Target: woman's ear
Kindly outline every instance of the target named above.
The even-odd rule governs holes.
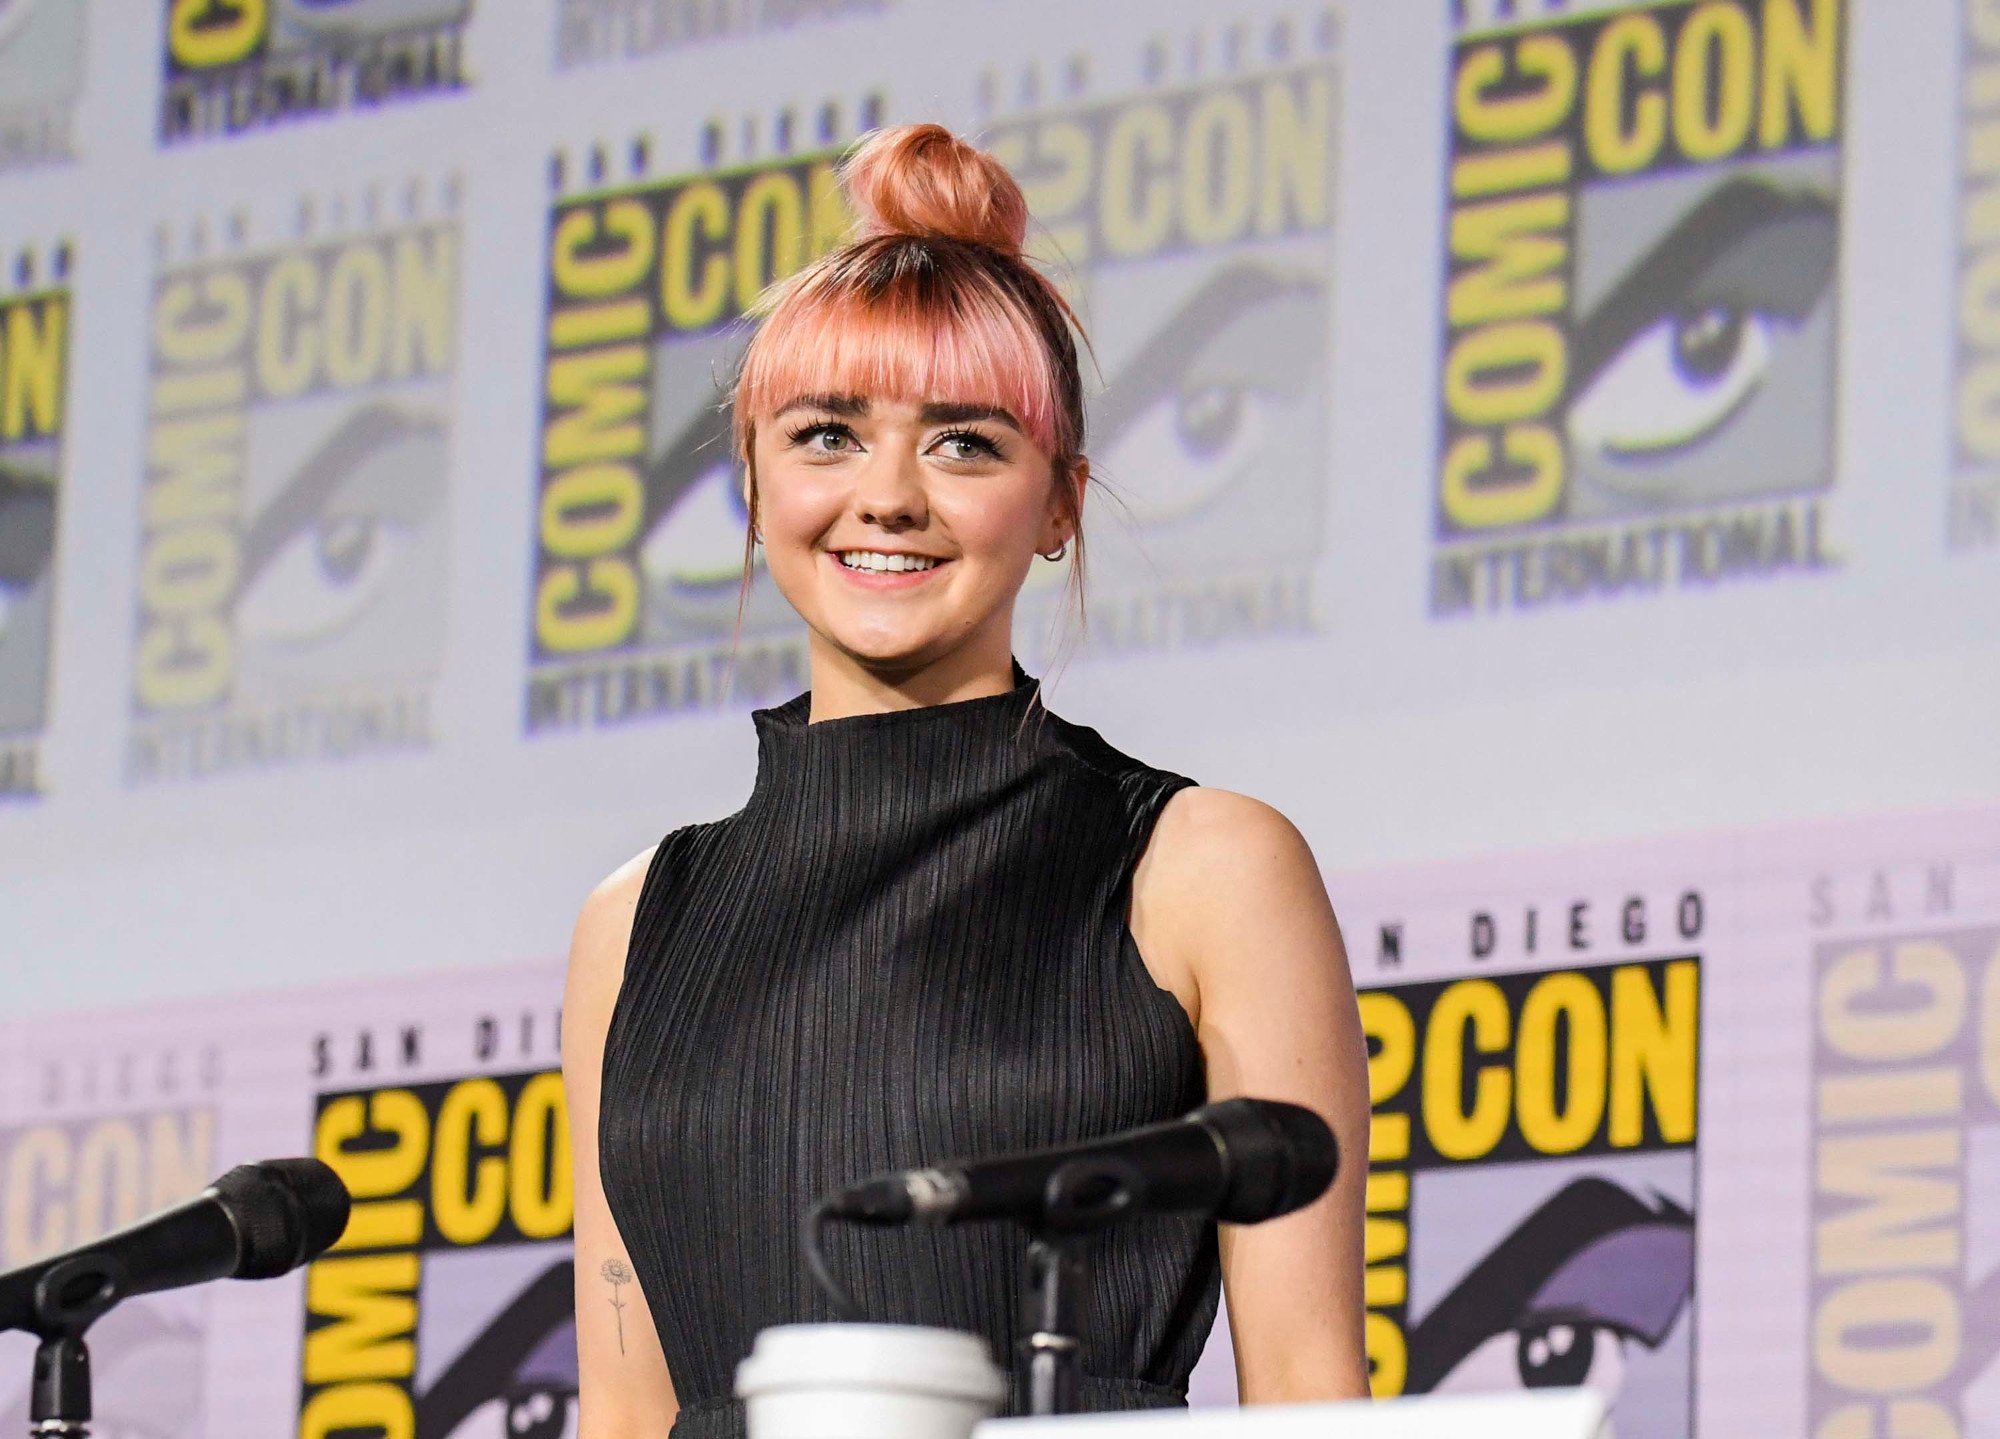
[[[761,543],[761,533],[758,528],[758,498],[754,457],[754,428],[746,426],[743,451],[739,458],[741,465],[741,492],[752,536]]]
[[[1051,548],[1069,542],[1080,529],[1084,500],[1090,474],[1088,458],[1079,457],[1064,471],[1059,471],[1052,489],[1047,537]]]

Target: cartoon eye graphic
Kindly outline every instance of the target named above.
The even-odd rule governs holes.
[[[530,1387],[495,1398],[474,1408],[444,1439],[576,1439],[578,1419],[576,1395],[573,1389]]]
[[[0,468],[0,639],[6,636],[10,612],[21,604],[46,572],[52,556],[54,542],[55,502],[53,485],[24,474]]]
[[[1244,264],[1218,274],[1138,348],[1137,358],[1112,380],[1096,417],[1098,463],[1107,475],[1131,476],[1136,492],[1131,508],[1143,520],[1158,522],[1189,514],[1214,498],[1268,455],[1289,411],[1302,399],[1323,340],[1324,292],[1316,281],[1282,278],[1261,267]]]
[[[638,554],[649,585],[667,587],[682,601],[700,602],[735,593],[741,576],[749,516],[742,492],[742,476],[732,452],[732,411],[720,398],[724,382],[715,377],[735,374],[744,342],[733,332],[692,340],[678,357],[674,381],[655,392],[653,412],[667,440],[648,462],[645,478],[647,510]],[[705,383],[692,378],[701,373],[711,377]]]
[[[716,462],[700,472],[694,482],[682,490],[672,508],[659,518],[642,543],[640,554],[644,572],[655,581],[679,587],[696,588],[739,584],[748,516],[734,465]]]
[[[1695,314],[1678,314],[1661,319],[1635,338],[1570,411],[1570,430],[1575,441],[1616,458],[1659,454],[1688,446],[1727,423],[1754,392],[1771,359],[1775,319],[1718,305]]]
[[[346,624],[366,603],[405,539],[399,528],[371,516],[327,516],[293,538],[268,563],[256,587],[247,594],[238,612],[245,633],[281,640],[309,640],[334,631]]]
[[[547,1389],[539,1389],[513,1396],[506,1403],[508,1433],[516,1439],[563,1439],[574,1434],[574,1395]]]
[[[7,584],[4,580],[0,580],[0,642],[4,642],[7,637],[14,612],[20,606],[26,594],[25,587]]]
[[[416,1402],[416,1433],[452,1439],[572,1439],[577,1431],[577,1368],[573,1300],[573,1263],[567,1257],[550,1265],[497,1312],[484,1328],[470,1339]]]
[[[1693,1217],[1663,1197],[1656,1208],[1609,1180],[1586,1178],[1573,1181],[1543,1203],[1468,1271],[1410,1332],[1406,1392],[1488,1392],[1521,1388],[1590,1387],[1613,1400],[1622,1387],[1632,1346],[1654,1349],[1664,1342],[1693,1293]]]
[[[1625,1370],[1624,1339],[1615,1329],[1602,1324],[1557,1322],[1531,1325],[1497,1334],[1480,1345],[1434,1386],[1432,1392],[1493,1392],[1514,1389],[1588,1387],[1612,1397],[1621,1389]]]
[[[1578,327],[1568,425],[1573,445],[1611,461],[1656,462],[1696,447],[1724,430],[1752,402],[1781,358],[1786,343],[1827,294],[1833,273],[1838,224],[1831,201],[1814,191],[1786,191],[1764,180],[1739,176],[1716,188],[1625,274]],[[1644,490],[1648,477],[1633,475],[1626,487]]]
[[[396,573],[404,553],[440,507],[444,482],[446,438],[441,420],[411,416],[385,406],[368,406],[353,415],[327,438],[275,500],[257,517],[245,542],[245,583],[237,605],[237,627],[244,637],[293,644],[310,643],[342,631],[367,609]]]
[[[1210,385],[1190,394],[1164,395],[1100,453],[1106,474],[1131,475],[1139,482],[1140,495],[1131,503],[1146,519],[1161,520],[1191,511],[1226,487],[1246,459],[1256,454],[1266,427],[1269,398],[1246,387]]]

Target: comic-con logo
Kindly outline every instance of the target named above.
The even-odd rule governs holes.
[[[1019,178],[1057,266],[1079,286],[1106,389],[1088,419],[1093,471],[1120,501],[1091,532],[1086,652],[1113,653],[1212,644],[1315,629],[1311,576],[1321,554],[1330,398],[1329,330],[1338,40],[1330,14],[1315,27],[1280,21],[1244,47],[1259,58],[1215,77],[1170,75],[1164,51],[1149,57],[1157,88],[1115,100],[995,114],[989,127],[991,149]],[[1066,567],[1037,566],[1019,609],[1025,651],[1044,652],[1061,632]]]
[[[659,54],[739,37],[783,32],[806,24],[886,15],[897,0],[758,0],[721,6],[708,0],[556,0],[555,66],[559,69]]]
[[[455,365],[459,245],[454,186],[413,182],[384,193],[303,204],[297,219],[307,238],[263,249],[248,238],[216,257],[203,225],[156,278],[151,305],[151,374],[127,771],[134,782],[419,747],[430,744],[430,691],[441,662],[450,381]]]
[[[2000,1432],[2000,1256],[1978,1199],[1993,1192],[2000,1113],[2000,928],[1951,926],[1875,938],[1826,941],[1815,947],[1813,1077],[1808,1124],[1813,1140],[1809,1432],[1825,1437],[1899,1432],[1969,1437]]]
[[[299,1434],[305,1439],[364,1433],[447,1439],[503,1434],[519,1439],[556,1439],[574,1432],[577,1380],[570,1236],[574,1206],[560,1071],[541,1071],[322,1095],[317,1104],[314,1152],[342,1175],[355,1204],[342,1240],[307,1270]]]
[[[748,338],[741,318],[763,289],[844,240],[852,222],[834,168],[839,151],[828,149],[741,167],[560,199],[551,217],[537,541],[525,726],[529,733],[634,720],[713,706],[728,694],[750,702],[793,693],[807,684],[802,627],[757,557],[738,619],[748,524],[725,392]]]
[[[1953,229],[1958,248],[1956,259],[1954,373],[1952,416],[1953,468],[1947,512],[1947,539],[1954,548],[1988,548],[2000,543],[2000,280],[2000,229],[1994,210],[1994,178],[2000,160],[1990,140],[1992,121],[1991,76],[2000,57],[2000,23],[1979,3],[1959,5],[1961,32],[1959,146]]]
[[[0,171],[74,158],[73,120],[83,86],[88,20],[87,0],[0,0]]]
[[[66,416],[71,297],[66,283],[68,248],[58,247],[51,257],[54,287],[30,286],[17,294],[0,296],[0,801],[39,795],[44,790],[39,747],[45,730],[50,679],[55,546]],[[33,281],[39,257],[30,252],[19,257],[19,273]]]
[[[16,1268],[82,1244],[196,1194],[212,1180],[214,1162],[214,1121],[210,1109],[178,1107],[98,1117],[54,1119],[0,1130],[0,1270]],[[203,1431],[206,1308],[199,1290],[129,1298],[94,1324],[89,1335],[97,1431],[124,1439],[173,1439]],[[30,1372],[24,1351],[20,1368],[0,1371],[0,1423],[15,1432],[29,1432]]]
[[[463,49],[472,0],[168,0],[159,140],[163,145],[205,136],[244,132],[315,115],[376,106],[459,89],[468,84]]]
[[[1366,1204],[1366,1346],[1376,1395],[1584,1386],[1611,1399],[1619,1434],[1684,1439],[1691,1431],[1692,1350],[1687,1317],[1693,1288],[1699,961],[1690,957],[1390,986],[1361,993],[1373,1108]]]
[[[1464,35],[1453,52],[1436,514],[1431,611],[1446,616],[1831,566],[1827,495],[1835,483],[1835,293],[1842,102],[1842,0],[1687,0],[1677,3],[1560,12],[1548,22]]]

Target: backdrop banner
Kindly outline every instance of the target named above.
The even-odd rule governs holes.
[[[0,802],[38,797],[45,791],[39,745],[47,722],[51,672],[57,522],[64,485],[63,441],[68,415],[72,302],[70,278],[71,249],[67,241],[18,251],[11,262],[18,287],[0,295]]]
[[[258,215],[199,216],[165,238],[174,248],[154,284],[147,443],[128,777],[138,783],[430,745],[430,689],[443,655],[446,486],[460,247],[456,182],[411,179],[346,195],[300,197],[280,211],[285,239],[258,245]]]
[[[1034,248],[1061,264],[1074,304],[1086,315],[1105,391],[1091,413],[1088,440],[1095,474],[1120,500],[1109,525],[1089,527],[1091,654],[1170,650],[1314,630],[1314,569],[1324,550],[1324,491],[1310,476],[1326,445],[1332,371],[1329,351],[1340,31],[1329,13],[1278,16],[1234,35],[1230,58],[1207,75],[1176,73],[1168,47],[1184,37],[1134,34],[1120,68],[1137,72],[1129,89],[1086,93],[1083,74],[1038,58],[1013,73],[987,73],[977,100],[989,146],[1020,180],[1040,228]],[[1037,565],[1016,617],[1038,668],[1062,631],[1065,570]]]
[[[1921,1413],[1941,1433],[1978,1433],[2000,1416],[2000,1227],[1972,1201],[2000,1172],[2000,811],[1861,825],[1846,823],[1331,878],[1361,993],[1374,1115],[1367,1165],[1367,1344],[1375,1392],[1384,1395],[1586,1385],[1612,1397],[1620,1434],[1839,1433]],[[539,965],[247,999],[182,1015],[127,1011],[8,1031],[0,1119],[0,1252],[9,1266],[51,1253],[195,1191],[231,1162],[314,1152],[341,1172],[357,1203],[346,1238],[301,1275],[135,1301],[100,1327],[102,1412],[183,1416],[161,1432],[464,1435],[569,1433],[576,1391],[568,1138],[557,1051],[561,967]],[[1233,1399],[1225,1319],[1196,1376],[1196,1404]],[[614,1309],[642,1301],[621,1254],[582,1255]],[[0,1350],[0,1397],[12,1394],[4,1364],[28,1359],[18,1339]]]
[[[98,1404],[107,1435],[555,1439],[576,1427],[573,1293],[629,1326],[643,1297],[619,1254],[571,1256],[557,959],[593,886],[663,835],[740,810],[760,756],[750,714],[810,688],[815,638],[752,537],[730,391],[766,293],[852,234],[841,163],[882,125],[936,121],[1010,166],[1030,207],[1025,247],[1081,321],[1086,484],[1081,544],[1026,566],[1011,638],[1051,710],[1147,764],[1271,803],[1310,844],[1344,926],[1370,1052],[1363,1337],[1377,1394],[1590,1384],[1639,1438],[2000,1434],[2000,504],[2000,0],[0,0],[0,1266],[80,1244],[257,1157],[323,1154],[357,1191],[354,1232],[303,1274],[134,1301],[97,1331]],[[1237,1397],[1226,1313],[1191,1383],[1199,1405]],[[914,518],[942,554],[979,541],[958,491]],[[24,1422],[28,1345],[0,1334],[0,1425]],[[877,495],[826,491],[845,528],[884,522]],[[942,579],[957,634],[997,595]]]
[[[1463,30],[1453,55],[1433,613],[1454,614],[1820,568],[1831,563],[1829,494],[1835,482],[1835,287],[1839,230],[1844,0],[1767,0],[1757,5],[1690,0],[1662,5],[1548,7],[1545,18]]]

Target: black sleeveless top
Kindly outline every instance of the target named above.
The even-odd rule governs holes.
[[[607,1036],[601,1090],[601,1173],[607,1198],[648,1302],[682,1409],[674,1439],[742,1435],[733,1371],[763,1326],[836,1318],[805,1270],[800,1219],[818,1196],[873,1172],[1092,1138],[1188,1112],[1204,1100],[1203,1058],[1184,1010],[1152,980],[1126,926],[1131,874],[1165,799],[1193,781],[1146,766],[1040,707],[1037,684],[1014,663],[1015,689],[1001,695],[809,723],[810,692],[752,715],[760,747],[753,794],[736,816],[674,831],[659,845],[638,902],[625,974]],[[1093,1240],[1081,1313],[1084,1407],[1097,1410],[1179,1405],[1218,1306],[1219,1270],[1213,1223],[1153,1216]],[[869,1320],[955,1328],[983,1335],[1003,1369],[1023,1370],[1016,1346],[1024,1236],[1011,1224],[971,1224],[940,1230],[827,1229],[827,1256]]]

